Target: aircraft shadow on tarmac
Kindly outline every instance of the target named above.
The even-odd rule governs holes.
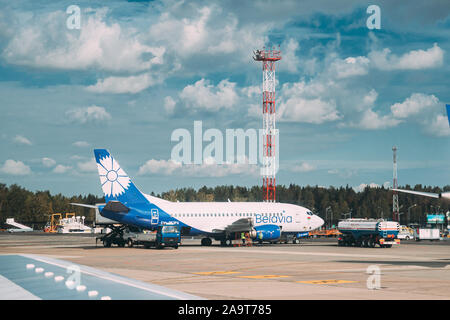
[[[348,260],[334,261],[336,262],[345,263],[368,264],[375,265],[380,264],[384,265],[403,266],[415,266],[433,268],[444,268],[449,265],[450,265],[450,259],[440,259],[438,260],[443,260],[448,262],[432,261],[391,261],[369,260],[362,260],[358,261],[352,260]]]

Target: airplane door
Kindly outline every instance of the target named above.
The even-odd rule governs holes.
[[[301,222],[300,214],[299,213],[295,213],[295,222],[296,224],[300,224]]]
[[[159,222],[159,214],[158,209],[151,209],[151,224],[158,224]]]

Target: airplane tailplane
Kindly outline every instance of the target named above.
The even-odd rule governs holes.
[[[124,204],[148,202],[146,198],[137,188],[126,173],[119,164],[106,149],[95,149],[94,152],[101,184],[105,199],[107,203],[111,201],[119,201]]]

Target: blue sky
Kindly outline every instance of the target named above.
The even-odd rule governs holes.
[[[385,2],[346,1],[163,1],[77,1],[0,1],[0,182],[8,184],[16,183],[32,190],[47,190],[68,195],[93,193],[100,195],[101,191],[93,157],[93,148],[108,148],[142,191],[159,193],[173,188],[211,186],[227,184],[252,186],[262,184],[255,166],[232,164],[223,166],[209,163],[195,167],[179,165],[170,160],[172,148],[171,133],[179,127],[193,132],[194,121],[202,120],[204,129],[217,128],[225,135],[225,129],[258,129],[262,126],[261,104],[261,65],[252,60],[252,51],[270,43],[280,45],[283,57],[277,66],[277,127],[280,131],[280,168],[276,178],[279,184],[338,186],[388,185],[392,180],[392,145],[398,146],[399,184],[449,185],[450,130],[444,105],[450,101],[450,3],[443,1],[405,1],[403,5]],[[374,4],[381,8],[381,29],[369,30],[366,25],[368,6]],[[68,29],[66,8],[76,4],[81,10],[80,29]]]

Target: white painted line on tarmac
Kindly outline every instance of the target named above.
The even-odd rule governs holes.
[[[220,252],[241,253],[246,254],[250,253],[263,254],[288,255],[299,255],[314,256],[337,257],[344,257],[367,258],[379,258],[402,259],[411,259],[411,256],[403,256],[392,254],[394,255],[383,255],[375,254],[371,255],[365,254],[342,253],[324,252],[295,252],[291,251],[279,250],[276,251],[272,250],[260,250],[260,248],[254,249],[250,248],[242,250],[237,249],[217,248],[204,248],[200,247],[198,248],[192,248],[184,249],[183,252],[189,251],[200,252]],[[427,261],[434,260],[431,258],[414,256],[413,258],[418,261],[423,260]]]
[[[19,245],[15,246],[4,246],[7,247],[11,248],[30,249],[40,249],[59,248],[71,248],[90,247],[96,247],[95,244],[87,244],[79,243],[81,244],[71,245],[51,245],[43,246],[45,245],[31,246],[23,246]]]

